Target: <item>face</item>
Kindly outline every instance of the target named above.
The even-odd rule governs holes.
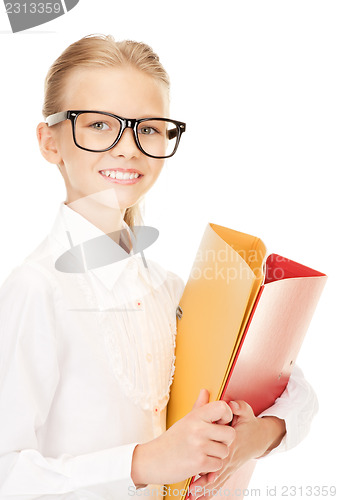
[[[165,160],[148,157],[139,150],[135,142],[132,129],[127,128],[116,146],[109,151],[97,153],[82,150],[74,144],[70,119],[48,128],[45,132],[51,135],[56,154],[53,163],[57,163],[64,178],[67,191],[67,204],[87,196],[102,196],[105,201],[109,198],[123,211],[137,203],[154,184],[162,169]],[[126,118],[168,117],[168,95],[163,85],[152,77],[134,68],[124,67],[113,69],[87,69],[75,70],[66,82],[62,110],[75,109],[106,111]],[[124,171],[128,170],[139,173],[139,177],[133,180],[120,180],[104,175],[109,171]]]

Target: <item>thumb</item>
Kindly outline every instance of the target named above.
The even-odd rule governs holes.
[[[203,406],[209,402],[209,399],[210,395],[208,390],[206,389],[201,389],[201,390],[198,397],[193,406],[193,409],[195,409]]]
[[[236,400],[238,401],[230,401],[228,404],[230,407],[232,411],[234,416],[233,420],[232,425],[240,421],[243,422],[248,421],[254,417],[255,416],[252,408],[247,402],[240,400]]]

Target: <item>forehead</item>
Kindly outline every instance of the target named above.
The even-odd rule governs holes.
[[[140,118],[148,116],[164,116],[168,114],[169,99],[167,90],[161,82],[149,75],[134,68],[127,67],[119,68],[83,68],[72,71],[66,80],[63,95],[63,103],[64,109],[83,109],[105,111],[131,118]]]

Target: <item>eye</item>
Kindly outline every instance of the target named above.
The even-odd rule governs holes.
[[[154,128],[149,126],[144,126],[139,129],[139,133],[140,133],[144,135],[151,135],[159,132]]]
[[[106,123],[102,122],[96,122],[92,124],[89,126],[95,130],[101,131],[104,130],[108,130],[109,128],[109,127]]]

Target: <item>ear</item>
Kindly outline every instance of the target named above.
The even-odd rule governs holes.
[[[59,152],[55,138],[55,133],[51,129],[46,123],[42,122],[38,124],[36,131],[40,149],[41,153],[46,160],[51,163],[55,164],[59,164],[62,160],[61,154]]]

